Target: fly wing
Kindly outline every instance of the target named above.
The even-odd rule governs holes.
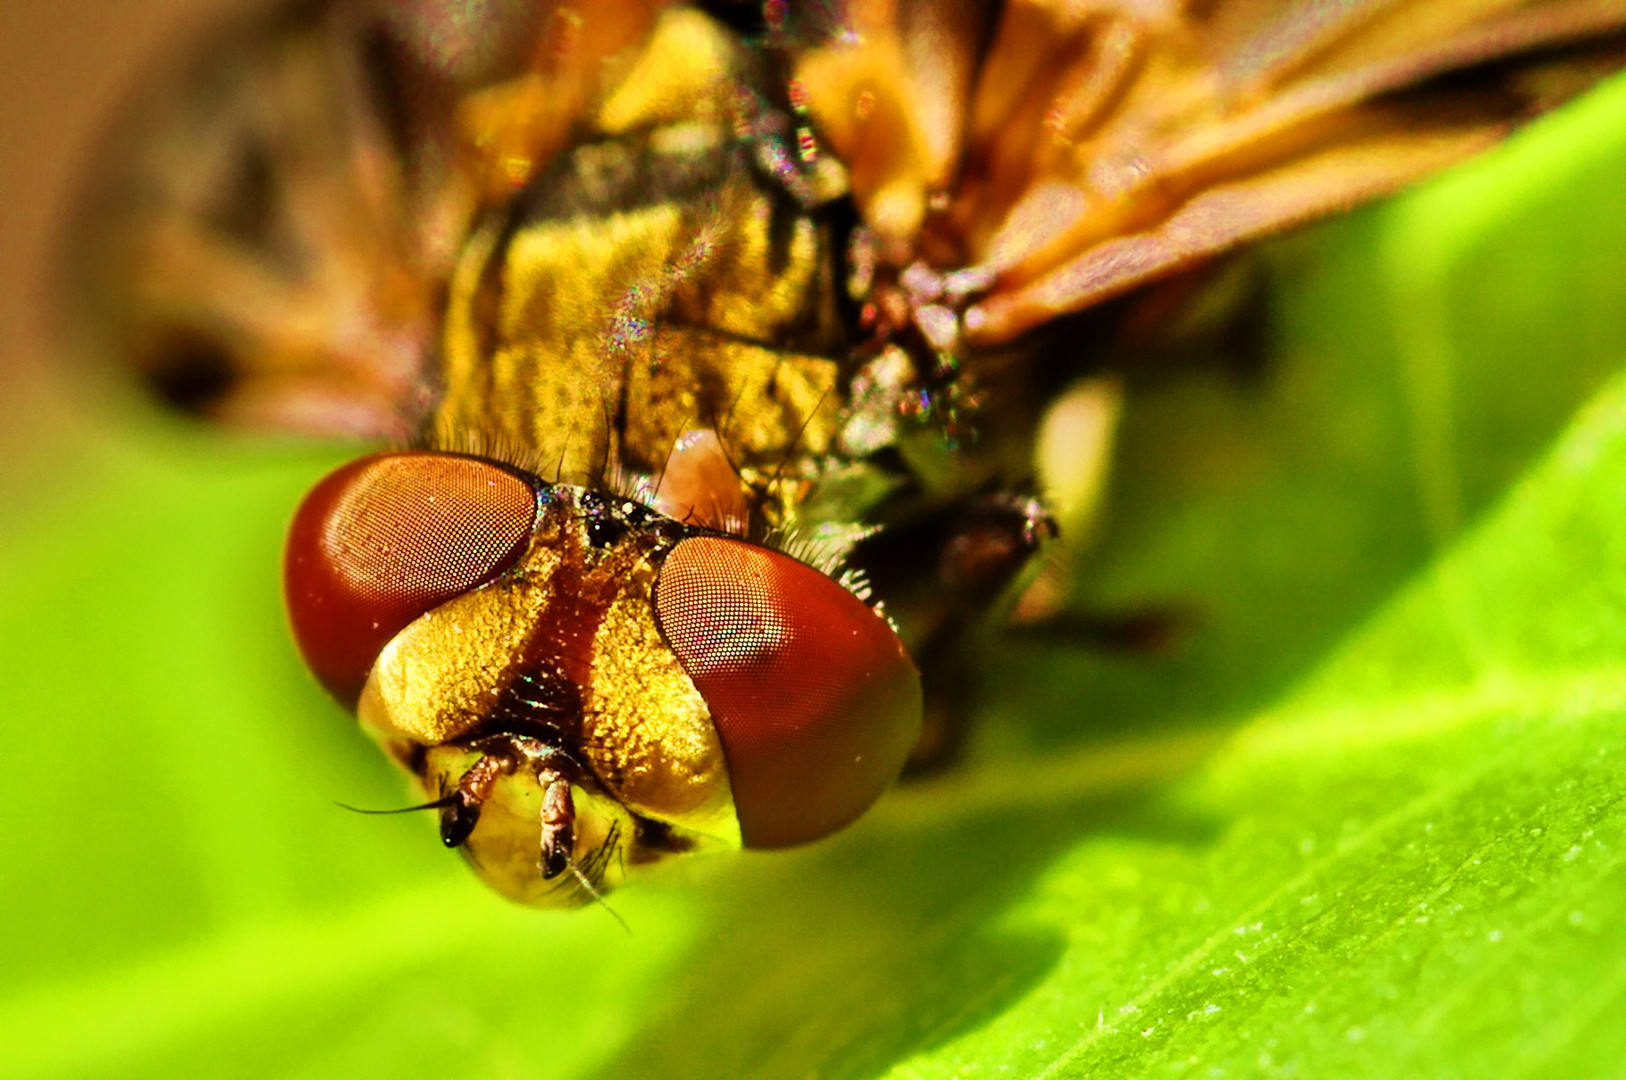
[[[1383,194],[1492,144],[1522,119],[1564,100],[1626,61],[1626,0],[990,0],[848,0],[844,3],[747,5],[716,0],[705,7],[758,26],[754,36],[795,56],[799,99],[837,159],[884,261],[959,268],[966,338],[990,345],[1273,232]],[[124,129],[99,178],[78,265],[102,351],[131,361],[169,401],[222,422],[396,440],[420,431],[435,398],[442,306],[455,255],[484,208],[499,207],[556,153],[660,13],[661,0],[618,0],[583,9],[557,2],[335,0],[302,4],[225,42]]]
[[[427,307],[435,271],[434,230],[412,229],[414,204],[433,204],[432,160],[422,161],[418,176],[401,153],[401,126],[392,131],[388,102],[406,100],[386,60],[383,28],[336,9],[284,15],[211,41],[210,53],[145,99],[135,116],[124,118],[99,169],[79,251],[79,284],[89,296],[90,324],[104,352],[133,364],[171,404],[223,422],[344,436],[397,437],[411,424],[401,408],[419,380],[431,341]],[[418,124],[401,114],[397,125]]]
[[[85,312],[78,321],[97,351],[132,364],[165,399],[187,411],[223,423],[331,436],[403,440],[418,432],[432,403],[442,297],[454,260],[487,194],[478,148],[468,146],[466,113],[482,89],[536,66],[537,41],[559,45],[544,29],[569,14],[548,3],[459,3],[454,0],[334,0],[299,4],[209,41],[207,51],[121,121],[96,172],[72,267]],[[555,85],[547,103],[531,110],[532,119],[563,132],[585,93],[565,108]],[[549,72],[582,83],[579,41]]]
[[[919,256],[941,267],[969,266],[983,296],[965,312],[964,330],[973,344],[998,344],[1052,319],[1199,263],[1251,240],[1382,195],[1492,145],[1519,122],[1559,103],[1626,63],[1626,0],[1227,0],[1182,4],[1174,0],[1011,0],[993,21],[959,3],[958,23],[939,32],[948,44],[925,61],[905,37],[924,0],[849,0],[847,19],[861,31],[808,49],[799,68],[815,118],[851,170],[854,193],[895,259]],[[936,84],[964,88],[924,104],[918,87]],[[952,140],[930,134],[943,126],[945,103],[954,108]]]

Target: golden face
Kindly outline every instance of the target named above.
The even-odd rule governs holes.
[[[782,847],[826,837],[861,814],[905,765],[948,755],[959,715],[951,695],[977,629],[1009,608],[1057,531],[1084,532],[1106,467],[1120,394],[1111,343],[1122,326],[1155,324],[1205,263],[1253,239],[1381,195],[1470,155],[1619,64],[1620,10],[1541,0],[1344,5],[1236,0],[1144,10],[1057,2],[676,4],[614,0],[583,8],[541,2],[489,23],[436,20],[434,0],[384,18],[362,0],[302,6],[229,44],[110,175],[107,217],[85,259],[110,343],[174,402],[221,421],[388,441],[411,449],[363,457],[320,483],[298,511],[287,548],[287,601],[297,641],[314,674],[412,776],[441,817],[441,836],[506,896],[537,905],[581,902],[663,855],[712,847]],[[1020,611],[1042,617],[1066,583],[1057,559]]]
[[[595,895],[633,867],[675,853],[718,847],[780,847],[819,839],[862,814],[897,774],[920,733],[921,695],[916,669],[887,621],[836,582],[781,552],[655,513],[634,501],[552,483],[484,459],[433,451],[374,455],[341,469],[313,491],[296,516],[288,549],[287,592],[294,632],[309,663],[334,695],[353,704],[364,727],[413,775],[442,816],[442,834],[503,894],[530,903],[574,903]]]

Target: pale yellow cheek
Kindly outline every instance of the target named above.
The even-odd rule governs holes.
[[[461,850],[483,881],[512,901],[536,907],[576,907],[593,899],[572,872],[546,881],[540,871],[542,789],[534,774],[522,769],[501,777],[482,806],[479,822]],[[614,800],[579,786],[571,787],[575,810],[572,861],[603,893],[621,884],[630,861],[627,854],[637,830],[630,814]],[[433,798],[455,786],[464,773],[479,760],[480,755],[457,746],[442,746],[429,751],[424,780],[425,798]]]

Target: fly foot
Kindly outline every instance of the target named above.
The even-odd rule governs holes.
[[[469,745],[483,756],[461,776],[457,785],[441,805],[440,831],[443,843],[450,848],[462,846],[471,835],[499,777],[525,769],[533,773],[542,789],[539,865],[544,879],[557,877],[569,868],[574,848],[575,810],[570,786],[575,764],[562,750],[531,737],[505,734],[479,738]]]
[[[1012,492],[998,492],[977,498],[965,506],[939,557],[939,579],[947,588],[988,600],[1005,591],[1029,564],[1034,554],[1059,532],[1056,522],[1039,497]]]

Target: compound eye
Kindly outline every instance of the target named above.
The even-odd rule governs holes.
[[[697,537],[680,542],[666,558],[657,581],[654,605],[661,632],[709,707],[724,752],[744,843],[751,848],[783,847],[813,841],[840,829],[865,811],[898,774],[920,731],[922,706],[919,674],[890,625],[843,587],[817,570],[779,553],[727,538]]]
[[[293,520],[285,556],[285,596],[295,638],[310,669],[334,697],[353,708],[381,650],[398,632],[427,611],[496,577],[521,555],[534,525],[537,495],[529,483],[501,467],[479,459],[428,452],[375,454],[344,466],[321,481],[303,501]]]

